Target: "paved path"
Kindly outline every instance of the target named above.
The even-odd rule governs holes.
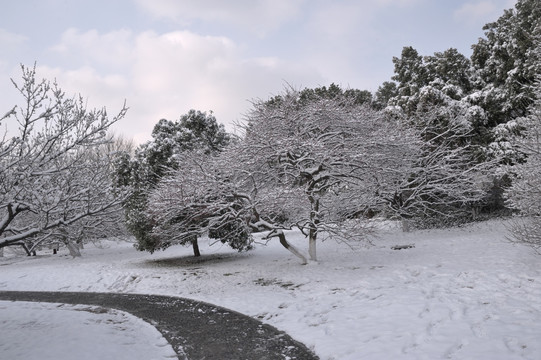
[[[294,340],[285,333],[245,315],[206,303],[187,299],[166,296],[110,293],[48,292],[32,292],[0,291],[0,300],[50,302],[58,303],[96,305],[126,311],[150,323],[158,329],[177,352],[179,359],[202,360],[269,360],[280,359],[313,360],[318,358],[302,344]]]

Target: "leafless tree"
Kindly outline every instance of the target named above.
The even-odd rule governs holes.
[[[82,97],[69,98],[57,85],[46,80],[37,81],[35,68],[22,67],[22,83],[12,82],[24,100],[22,105],[14,107],[0,119],[6,130],[0,142],[0,236],[0,247],[19,245],[30,247],[52,239],[60,233],[71,231],[76,225],[115,213],[124,194],[114,194],[111,187],[112,181],[108,172],[113,154],[103,149],[111,139],[107,136],[107,129],[115,122],[123,118],[127,110],[125,105],[116,116],[110,119],[105,109],[87,111]]]
[[[471,123],[466,119],[465,114],[458,112],[441,114],[445,109],[432,108],[421,114],[422,120],[416,122],[415,130],[417,140],[411,144],[415,149],[417,156],[410,169],[407,169],[395,191],[385,195],[390,210],[394,217],[403,220],[406,231],[410,225],[418,227],[444,226],[475,219],[478,209],[482,207],[490,183],[490,174],[494,171],[495,161],[480,157],[481,153],[472,142],[472,134]],[[441,122],[442,116],[446,121]]]

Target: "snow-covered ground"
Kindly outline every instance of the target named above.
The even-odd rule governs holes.
[[[0,301],[0,358],[8,360],[44,360],[67,359],[89,360],[148,359],[169,359],[177,358],[176,353],[166,340],[153,326],[130,314],[120,311],[91,306],[21,302],[10,302]]]
[[[330,241],[318,244],[319,262],[304,266],[276,242],[257,246],[255,250],[247,253],[237,253],[225,247],[201,245],[203,256],[198,259],[191,257],[191,248],[175,247],[153,254],[138,252],[128,243],[104,242],[102,248],[90,246],[83,251],[83,258],[73,259],[61,251],[59,255],[42,255],[35,257],[14,257],[9,254],[0,259],[0,290],[46,290],[142,293],[170,295],[202,300],[248,314],[285,331],[314,350],[323,360],[368,359],[541,359],[541,257],[529,248],[507,242],[505,225],[497,220],[459,228],[405,233],[392,228],[381,231],[373,247],[356,249]],[[307,242],[298,234],[290,232],[289,236],[300,248]],[[392,245],[415,244],[412,249],[392,250]]]

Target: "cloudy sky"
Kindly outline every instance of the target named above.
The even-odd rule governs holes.
[[[328,85],[333,82],[344,87],[375,91],[382,82],[390,80],[393,73],[392,56],[399,56],[404,46],[413,46],[424,56],[453,47],[468,56],[472,53],[470,48],[483,34],[482,25],[497,19],[505,9],[512,8],[517,0],[70,0],[0,0],[0,112],[4,113],[20,101],[9,78],[20,79],[20,64],[31,66],[36,62],[39,78],[55,79],[68,94],[82,93],[91,108],[106,106],[110,114],[120,109],[125,98],[130,109],[126,118],[115,126],[115,132],[138,142],[147,140],[155,123],[162,118],[175,120],[190,109],[213,111],[217,119],[231,131],[250,108],[250,100],[269,97],[282,91],[286,84],[299,88]]]

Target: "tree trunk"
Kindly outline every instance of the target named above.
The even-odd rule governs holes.
[[[308,262],[307,258],[296,248],[292,245],[288,243],[283,232],[281,231],[280,231],[276,234],[279,238],[281,244],[288,250],[296,256],[300,258],[302,261],[302,265],[306,265]]]
[[[75,244],[69,241],[65,241],[65,243],[70,253],[70,254],[73,258],[77,257],[81,257],[81,253],[79,247]]]
[[[317,231],[314,229],[310,229],[309,234],[309,252],[310,260],[315,261],[317,261],[316,246],[317,235]]]
[[[410,232],[411,230],[411,224],[409,220],[407,219],[402,219],[401,222],[402,231],[405,232]]]
[[[27,246],[23,243],[15,243],[12,245],[20,245],[25,251],[27,255],[27,256],[31,256],[31,253]]]
[[[192,245],[194,253],[194,256],[197,257],[201,256],[198,244],[198,241],[197,236],[194,236],[193,240],[192,238]]]
[[[309,248],[308,253],[309,251],[310,260],[317,261],[316,247],[317,233],[317,227],[319,223],[319,198],[312,195],[309,197],[311,204],[312,210],[310,214],[311,226],[309,233]]]

